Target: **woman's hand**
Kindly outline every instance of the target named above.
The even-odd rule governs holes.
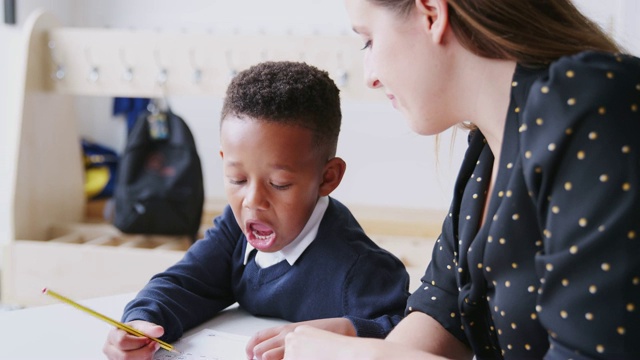
[[[342,360],[365,359],[441,359],[438,357],[412,349],[404,345],[379,339],[346,337],[308,326],[300,326],[286,336],[285,343],[285,355],[284,360],[297,360],[301,359],[308,360],[322,360],[327,359]]]
[[[107,339],[103,347],[103,353],[111,360],[119,359],[126,360],[140,359],[141,360],[152,359],[154,353],[159,349],[159,344],[145,337],[140,337],[132,335],[120,329],[114,328],[108,334]],[[136,320],[126,324],[152,337],[159,337],[164,334],[164,330],[161,326],[145,321]]]
[[[401,321],[385,340],[366,338],[357,338],[341,336],[333,333],[306,326],[300,326],[285,336],[285,360],[342,359],[460,359],[470,360],[474,357],[471,350],[458,340],[441,326],[438,322],[426,314],[415,312],[410,314]]]
[[[285,350],[285,337],[290,333],[294,331],[301,326],[307,326],[328,331],[332,333],[351,336],[355,336],[356,332],[350,320],[343,318],[331,318],[327,319],[321,319],[295,323],[269,328],[256,333],[248,342],[246,348],[246,354],[249,359],[268,360],[283,359]]]

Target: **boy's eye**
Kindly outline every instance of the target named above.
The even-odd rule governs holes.
[[[229,183],[235,185],[240,185],[246,182],[246,180],[240,180],[229,178]]]
[[[372,42],[373,41],[369,40],[367,41],[366,41],[364,45],[361,49],[362,50],[364,50],[371,47]]]
[[[280,185],[272,183],[271,183],[271,185],[274,189],[279,190],[284,190],[288,189],[291,185],[292,184]]]

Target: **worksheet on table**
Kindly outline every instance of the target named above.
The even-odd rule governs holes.
[[[173,344],[174,348],[182,354],[177,354],[161,349],[156,352],[154,356],[154,360],[189,360],[193,359],[204,360],[230,360],[245,359],[245,345],[251,337],[208,329],[204,329],[192,335],[179,340]]]

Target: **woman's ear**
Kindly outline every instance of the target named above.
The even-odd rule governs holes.
[[[447,0],[416,0],[416,7],[420,16],[424,19],[424,28],[428,33],[436,44],[442,43],[446,29],[448,25],[448,5]]]
[[[221,149],[219,152],[219,154],[222,160],[224,157],[224,153]]]
[[[323,180],[320,185],[319,194],[321,196],[327,196],[337,188],[341,181],[346,170],[346,165],[345,161],[338,157],[334,157],[327,162],[324,167],[323,174]]]

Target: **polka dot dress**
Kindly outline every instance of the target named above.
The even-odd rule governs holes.
[[[456,185],[452,205],[421,286],[410,297],[406,312],[419,311],[429,314],[460,340],[472,347],[477,358],[531,359],[535,358],[562,359],[600,358],[605,359],[640,359],[640,60],[633,57],[592,52],[586,52],[558,60],[547,69],[529,69],[519,65],[513,77],[511,102],[506,122],[499,169],[492,194],[487,194],[494,158],[480,131],[473,131]],[[484,226],[479,226],[486,196],[491,196]]]

